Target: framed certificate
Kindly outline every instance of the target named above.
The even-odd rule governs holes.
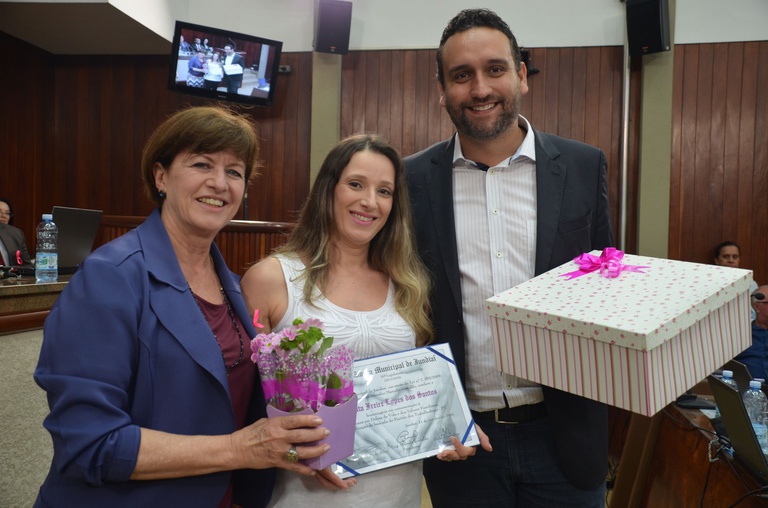
[[[358,399],[354,454],[332,466],[332,470],[342,478],[359,475],[436,455],[446,448],[453,448],[449,437],[454,436],[467,446],[479,445],[479,440],[449,345],[440,344],[354,361],[354,386]]]

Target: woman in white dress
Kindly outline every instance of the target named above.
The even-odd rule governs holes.
[[[219,86],[223,78],[223,68],[220,59],[220,55],[218,52],[214,52],[211,57],[207,61],[205,67],[204,84],[204,88],[210,90],[216,90]]]
[[[240,283],[250,312],[259,309],[263,332],[276,331],[290,326],[294,318],[317,318],[324,322],[326,334],[334,337],[334,345],[345,345],[353,350],[357,359],[408,349],[427,343],[432,337],[428,298],[428,278],[415,250],[409,202],[401,158],[395,149],[380,137],[366,134],[349,137],[337,144],[326,157],[292,234],[286,245],[248,270]],[[270,507],[291,507],[307,505],[332,508],[368,506],[402,508],[421,506],[422,462],[416,461],[347,480],[347,491],[332,490],[318,481],[333,474],[325,470],[309,481],[299,475],[279,473]],[[444,460],[462,460],[475,453],[474,448],[462,446],[456,439],[455,450],[446,450],[438,457]]]

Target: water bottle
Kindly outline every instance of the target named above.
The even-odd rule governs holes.
[[[52,214],[42,214],[42,222],[36,227],[36,252],[35,271],[36,281],[39,283],[45,283],[56,282],[58,278],[58,256],[57,251],[58,229],[56,225],[52,220]]]
[[[764,454],[768,454],[768,429],[766,425],[765,417],[768,410],[768,400],[761,390],[761,385],[760,381],[752,380],[750,383],[750,388],[744,393],[743,398],[745,407],[755,432],[756,436]]]
[[[723,383],[732,387],[738,392],[739,388],[736,382],[733,377],[733,372],[730,370],[723,370],[721,379]],[[716,405],[715,409],[716,417],[720,417],[720,412],[718,407]]]

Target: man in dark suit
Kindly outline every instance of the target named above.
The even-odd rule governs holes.
[[[437,341],[450,342],[476,423],[487,433],[494,451],[478,450],[475,457],[465,462],[440,463],[431,459],[424,462],[424,473],[434,506],[603,507],[608,458],[607,408],[602,404],[496,371],[494,363],[490,321],[485,312],[485,299],[570,260],[583,252],[614,245],[608,204],[605,155],[597,148],[536,131],[519,113],[521,98],[527,91],[527,72],[517,42],[506,23],[490,10],[474,9],[460,12],[445,28],[437,54],[440,99],[458,131],[453,137],[406,159],[409,188],[413,205],[419,251],[433,278],[431,302]]]
[[[31,266],[32,264],[29,252],[25,243],[25,238],[22,230],[14,226],[6,224],[0,223],[0,257],[4,258],[0,261],[0,265],[13,266],[19,266],[24,265]]]
[[[244,60],[242,56],[234,51],[234,46],[231,44],[225,44],[224,47],[226,55],[224,61],[224,73],[223,82],[227,89],[227,93],[238,93],[238,90],[242,83],[243,78]],[[231,66],[238,64],[240,68],[239,72],[235,72]]]

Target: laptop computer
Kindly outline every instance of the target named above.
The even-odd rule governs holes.
[[[762,479],[764,483],[768,483],[768,461],[763,453],[748,416],[740,392],[727,385],[713,375],[709,375],[707,379],[718,407],[720,411],[722,422],[734,452],[734,456],[754,471]]]
[[[53,221],[58,227],[59,231],[58,242],[58,266],[59,274],[72,274],[82,262],[91,252],[96,235],[98,231],[103,211],[97,210],[54,206],[52,211]]]
[[[54,206],[52,211],[53,221],[58,226],[58,274],[72,274],[90,253],[98,230],[103,212],[99,210],[86,209],[58,206]],[[18,267],[13,270],[22,275],[34,275],[34,267]]]

